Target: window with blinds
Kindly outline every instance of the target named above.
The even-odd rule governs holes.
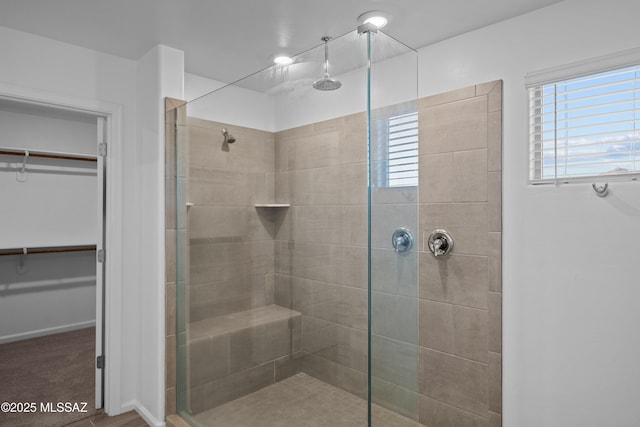
[[[387,187],[412,186],[418,186],[418,116],[416,112],[392,117],[388,119],[387,177]]]
[[[530,179],[532,183],[550,183],[580,181],[595,177],[606,176],[628,177],[640,173],[640,67],[638,65],[530,87]]]

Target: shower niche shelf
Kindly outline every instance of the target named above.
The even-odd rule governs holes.
[[[290,203],[257,203],[253,206],[256,208],[286,208],[290,207]]]

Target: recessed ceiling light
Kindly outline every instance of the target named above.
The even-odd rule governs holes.
[[[277,55],[273,58],[273,62],[278,65],[288,65],[293,63],[294,62],[293,58],[290,57],[285,55]]]
[[[379,29],[387,25],[389,21],[389,15],[382,11],[370,11],[362,14],[358,17],[358,21],[359,25],[366,24],[371,24],[375,26]]]

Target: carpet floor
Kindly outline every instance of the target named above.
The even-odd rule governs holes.
[[[87,328],[79,330],[0,345],[0,402],[35,403],[35,412],[23,413],[0,412],[0,426],[23,427],[56,427],[63,426],[100,413],[95,408],[95,328]],[[57,411],[57,402],[79,404],[68,413],[63,406],[61,413]],[[86,401],[85,412],[77,412],[83,405]]]

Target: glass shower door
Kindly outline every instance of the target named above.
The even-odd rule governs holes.
[[[420,247],[420,238],[418,218],[418,126],[417,103],[417,52],[383,33],[366,33],[369,45],[368,93],[369,207],[369,426],[379,427],[392,425],[413,426],[418,424],[418,253]]]

